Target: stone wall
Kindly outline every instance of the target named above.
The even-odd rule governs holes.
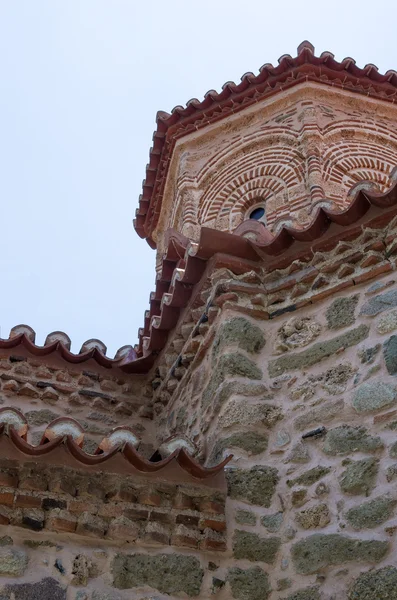
[[[149,479],[136,474],[129,475],[105,472],[89,467],[85,470],[2,458],[0,462],[0,522],[1,526],[0,549],[1,598],[34,600],[68,599],[115,600],[144,597],[145,590],[155,589],[166,594],[197,596],[208,587],[208,558],[225,550],[224,531],[226,527],[224,514],[225,492],[194,482],[178,484],[163,476]]]
[[[218,562],[219,567],[214,573],[214,597],[257,600],[278,598],[292,600],[341,600],[397,598],[397,549],[395,539],[397,528],[397,438],[397,279],[392,271],[373,282],[359,284],[317,298],[315,302],[277,314],[267,320],[255,318],[252,310],[247,317],[225,305],[210,328],[212,340],[195,367],[185,375],[167,407],[170,431],[182,427],[200,443],[208,463],[213,464],[233,452],[234,458],[227,468],[228,491],[227,510],[227,551]]]
[[[17,462],[23,476],[13,474],[16,464],[2,464],[1,514],[3,529],[0,545],[1,597],[80,600],[174,600],[185,597],[222,600],[379,600],[397,598],[396,542],[397,522],[397,381],[397,285],[391,229],[358,233],[349,244],[340,241],[319,257],[288,263],[288,258],[273,272],[248,271],[239,275],[224,268],[210,274],[180,320],[149,377],[115,375],[48,365],[27,356],[4,355],[0,363],[3,406],[13,406],[44,420],[29,421],[38,442],[48,422],[46,410],[94,423],[91,410],[117,421],[108,425],[132,425],[148,447],[147,456],[171,434],[183,434],[197,444],[200,460],[210,467],[232,452],[234,457],[225,470],[228,489],[224,519],[222,491],[199,481],[172,483],[167,475],[154,480],[125,474],[121,477],[104,470],[71,472],[47,462],[44,473],[28,471],[20,456]],[[80,482],[68,489],[55,486],[61,474],[62,485],[75,476]],[[93,446],[102,441],[102,433],[94,432]],[[117,412],[124,405],[131,414]]]
[[[0,350],[0,405],[19,409],[25,414],[29,425],[29,443],[39,444],[48,423],[59,417],[70,416],[77,420],[84,428],[84,449],[89,452],[94,452],[102,440],[117,426],[129,425],[141,441],[140,449],[147,457],[153,452],[155,439],[151,413],[146,410],[144,378],[139,376],[131,377],[116,369],[101,368],[95,361],[82,368],[53,357],[38,358],[29,356],[29,352]]]
[[[212,586],[211,569],[216,568],[217,557],[226,551],[225,482],[223,475],[201,480],[189,475],[188,468],[174,462],[142,472],[128,462],[121,451],[102,462],[92,462],[93,455],[115,427],[129,427],[138,439],[138,454],[149,459],[158,447],[158,441],[152,411],[148,405],[146,378],[103,368],[94,363],[83,368],[52,357],[34,358],[22,348],[18,354],[3,349],[0,358],[0,408],[8,410],[1,415],[0,457],[0,600],[115,600],[181,597],[210,597]],[[75,437],[76,458],[66,444],[52,446],[48,435],[56,434],[55,418],[67,416],[75,419],[85,431],[82,452]],[[16,445],[9,426],[2,420],[13,425],[19,441]],[[63,418],[63,434],[74,432]]]

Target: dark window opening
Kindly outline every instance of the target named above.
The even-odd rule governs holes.
[[[265,209],[262,207],[258,207],[254,209],[253,209],[251,213],[249,218],[255,220],[259,220],[263,217],[265,213]]]

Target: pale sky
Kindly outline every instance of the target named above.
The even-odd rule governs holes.
[[[132,223],[151,144],[157,110],[169,110],[195,96],[201,100],[208,89],[220,90],[224,81],[237,81],[247,71],[257,72],[262,63],[275,63],[282,54],[296,55],[297,44],[307,38],[316,46],[316,54],[329,49],[340,60],[351,55],[360,67],[373,62],[383,72],[397,67],[396,21],[397,3],[391,0],[335,1],[331,3],[251,0],[202,0],[198,2],[115,0],[0,0],[0,327],[0,337],[8,337],[10,327],[23,322],[37,330],[36,343],[42,344],[49,331],[63,330],[72,338],[72,350],[78,352],[83,341],[93,337],[102,339],[112,357],[119,346],[135,343],[154,280],[154,252],[134,231]]]

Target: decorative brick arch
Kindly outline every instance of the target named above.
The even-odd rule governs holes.
[[[348,202],[349,195],[359,182],[372,182],[378,191],[385,192],[392,184],[391,175],[397,164],[397,134],[381,124],[369,122],[365,123],[353,120],[348,122],[340,122],[324,129],[324,141],[325,149],[322,159],[323,178],[326,196],[340,206]]]
[[[303,188],[305,179],[302,157],[298,151],[290,145],[278,145],[259,148],[224,166],[213,180],[200,199],[200,206],[198,215],[200,224],[213,223],[220,224],[220,219],[228,215],[228,228],[237,226],[250,206],[257,203],[259,197],[265,202],[271,198],[274,205],[287,206],[290,201],[290,192],[299,185]]]

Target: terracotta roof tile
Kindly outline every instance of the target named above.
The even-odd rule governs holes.
[[[47,356],[54,353],[68,362],[78,364],[92,359],[105,368],[118,368],[127,373],[145,373],[150,370],[159,351],[164,348],[170,331],[174,328],[181,314],[191,300],[194,287],[202,278],[206,268],[230,267],[235,272],[243,273],[249,270],[263,268],[268,271],[286,266],[306,252],[324,251],[336,245],[340,239],[357,236],[363,224],[369,225],[380,221],[384,223],[397,206],[397,182],[388,192],[381,194],[361,189],[353,197],[350,206],[342,211],[332,211],[321,207],[317,211],[310,226],[301,230],[284,227],[274,236],[261,224],[253,221],[245,222],[233,234],[202,227],[199,241],[195,244],[176,231],[168,231],[167,250],[163,258],[162,267],[157,275],[155,291],[150,294],[150,308],[146,311],[144,325],[138,332],[139,341],[135,348],[124,346],[118,350],[113,360],[105,355],[106,347],[99,340],[90,340],[83,344],[81,353],[75,354],[70,351],[70,341],[67,335],[61,332],[55,332],[47,336],[44,346],[35,345],[35,332],[24,324],[13,328],[8,339],[0,339],[0,350],[22,347],[34,356]],[[254,234],[256,241],[242,237],[248,233]]]
[[[113,430],[110,435],[101,442],[95,454],[89,454],[82,449],[84,438],[84,432],[80,424],[75,420],[69,417],[61,417],[56,419],[47,427],[40,444],[32,445],[27,442],[28,427],[26,418],[19,410],[7,407],[0,409],[0,435],[6,435],[15,447],[24,454],[33,457],[49,455],[60,446],[64,446],[71,455],[79,462],[88,466],[106,463],[109,459],[119,453],[137,470],[144,473],[152,473],[162,471],[165,467],[174,462],[178,464],[182,469],[197,479],[207,479],[222,471],[226,464],[231,460],[232,456],[230,456],[216,466],[209,468],[204,467],[195,460],[190,452],[185,448],[194,449],[194,444],[185,438],[174,436],[163,443],[161,448],[173,450],[164,459],[157,462],[152,462],[144,458],[134,447],[139,445],[139,440],[128,427],[119,427]]]
[[[330,241],[334,246],[339,238],[348,236],[351,229],[361,225],[364,218],[366,223],[378,218],[388,208],[397,206],[397,182],[387,193],[382,194],[359,190],[353,198],[349,207],[341,211],[334,211],[320,207],[315,214],[312,223],[305,229],[300,230],[284,227],[274,236],[262,224],[255,221],[244,222],[233,234],[202,227],[198,243],[193,243],[176,231],[170,230],[168,234],[168,249],[163,259],[163,267],[156,279],[156,291],[150,295],[150,309],[143,328],[139,330],[139,344],[135,347],[138,357],[143,356],[149,357],[151,353],[161,350],[167,338],[168,331],[174,327],[180,314],[180,308],[186,306],[196,284],[200,281],[209,260],[219,256],[242,261],[248,271],[249,266],[256,263],[265,269],[279,268],[280,256],[289,253],[285,258],[285,263],[292,262],[296,257],[292,255],[294,245],[301,253],[303,249],[315,249],[318,244],[323,244],[327,231],[333,225],[337,227],[337,232]],[[256,237],[256,241],[242,237],[250,232]],[[170,263],[174,264],[174,274],[170,278]]]
[[[163,111],[158,112],[156,118],[156,130],[153,135],[153,146],[150,151],[149,160],[134,224],[137,232],[142,238],[146,238],[151,248],[156,246],[151,234],[156,226],[160,214],[163,192],[171,155],[176,141],[181,137],[226,117],[261,100],[306,81],[315,82],[395,103],[397,99],[397,72],[392,69],[381,75],[375,65],[369,64],[360,69],[353,59],[348,57],[338,63],[331,52],[323,52],[319,57],[315,56],[313,45],[306,41],[298,46],[297,57],[283,55],[278,61],[278,65],[264,64],[257,75],[246,73],[238,84],[229,81],[223,85],[221,93],[211,90],[206,93],[203,100],[191,99],[186,106],[176,106],[170,114]]]

